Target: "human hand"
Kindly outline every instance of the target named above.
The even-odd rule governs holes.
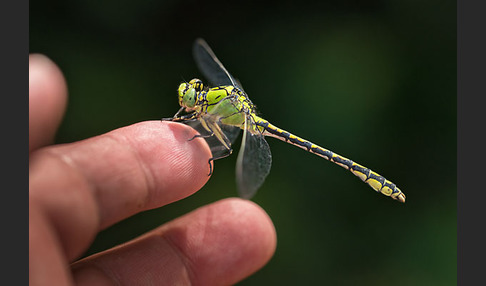
[[[276,245],[275,229],[268,215],[258,206],[250,201],[235,198],[225,199],[202,207],[126,243],[78,261],[75,260],[88,248],[98,231],[139,212],[162,206],[186,197],[200,189],[208,180],[208,158],[212,155],[204,140],[187,141],[196,133],[189,127],[178,123],[156,121],[144,122],[121,128],[99,136],[68,144],[47,146],[52,140],[64,112],[67,95],[66,84],[60,71],[50,60],[40,55],[29,55],[29,285],[226,285],[238,282],[264,266],[274,253]]]

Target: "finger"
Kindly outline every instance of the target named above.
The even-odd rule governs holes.
[[[173,221],[145,235],[125,244],[82,260],[73,265],[74,280],[80,285],[231,285],[250,275],[267,263],[275,251],[276,243],[276,233],[270,218],[260,207],[250,201],[232,198],[220,201],[203,207]]]
[[[39,54],[29,55],[29,152],[40,147],[51,143],[64,113],[67,99],[67,90],[64,78],[58,67],[50,60],[46,56]]]
[[[106,134],[75,143],[42,148],[32,153],[29,160],[29,181],[30,203],[40,205],[58,233],[60,241],[63,245],[69,259],[73,259],[85,249],[98,231],[116,222],[141,211],[161,206],[183,198],[199,190],[208,180],[208,159],[212,156],[204,139],[187,141],[196,134],[193,129],[182,124],[155,121],[136,124],[115,130]]]
[[[60,247],[59,242],[46,218],[39,208],[30,204],[29,207],[29,285],[73,285],[70,270],[65,266],[69,263]]]

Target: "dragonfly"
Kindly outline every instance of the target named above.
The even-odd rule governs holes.
[[[205,40],[197,38],[193,46],[193,55],[200,71],[209,81],[211,86],[203,84],[201,80],[197,78],[181,83],[178,88],[178,100],[181,107],[173,117],[161,119],[164,121],[183,122],[195,127],[200,133],[190,140],[199,137],[215,139],[216,144],[211,146],[212,156],[208,161],[210,170],[208,175],[212,174],[212,161],[229,156],[232,152],[232,145],[242,130],[242,138],[236,164],[236,179],[239,197],[251,199],[262,185],[271,168],[272,158],[269,146],[264,136],[273,137],[301,148],[336,164],[348,170],[367,184],[377,192],[403,203],[405,202],[405,194],[393,183],[377,173],[353,161],[282,129],[257,115],[256,108],[242,87],[239,81],[231,75],[216,56]]]

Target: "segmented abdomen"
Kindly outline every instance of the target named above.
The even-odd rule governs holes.
[[[299,147],[337,164],[350,171],[374,189],[374,190],[401,202],[405,203],[405,196],[397,186],[393,183],[377,173],[369,169],[333,152],[301,138],[277,127],[265,120],[257,117],[254,122],[265,130],[263,134],[267,136],[271,136]]]

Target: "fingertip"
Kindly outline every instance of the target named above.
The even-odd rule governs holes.
[[[148,168],[153,178],[154,189],[151,193],[150,201],[158,204],[162,201],[166,204],[183,198],[194,193],[201,188],[209,179],[209,158],[211,158],[211,152],[208,145],[203,138],[198,138],[191,140],[197,133],[194,129],[184,124],[169,122],[149,121],[134,125],[133,135],[128,138],[134,138],[133,146],[143,146],[138,148],[139,155],[141,159]],[[161,205],[147,206],[150,207],[157,207]]]
[[[52,142],[54,135],[63,117],[67,100],[67,88],[66,83],[61,71],[56,64],[43,54],[31,54],[29,57],[29,151],[33,150],[46,145]]]
[[[269,216],[260,206],[250,201],[237,198],[228,198],[201,208],[168,226],[170,229],[164,233],[165,237],[183,253],[183,257],[188,260],[185,265],[190,265],[189,273],[193,274],[192,280],[193,284],[212,285],[230,285],[242,280],[255,272],[266,264],[274,254],[277,242],[275,229]],[[181,223],[181,227],[176,226]]]
[[[211,156],[210,148],[202,137],[190,141],[198,132],[186,125],[179,123],[156,121],[145,121],[115,130],[109,133],[93,139],[98,141],[93,145],[102,145],[108,154],[100,155],[105,158],[106,163],[93,170],[92,178],[98,181],[94,185],[106,185],[106,178],[116,178],[116,184],[110,184],[111,188],[105,188],[99,197],[104,207],[103,214],[112,219],[107,219],[106,223],[110,224],[133,213],[162,206],[184,198],[191,195],[202,188],[209,179],[208,172],[209,166],[208,161]],[[86,164],[88,168],[92,161],[85,157],[83,150],[78,150],[79,160],[88,160]],[[120,180],[120,174],[130,174],[126,179]],[[110,171],[110,174],[100,174],[100,170]],[[123,187],[112,187],[121,184]],[[107,168],[102,167],[107,164]]]

